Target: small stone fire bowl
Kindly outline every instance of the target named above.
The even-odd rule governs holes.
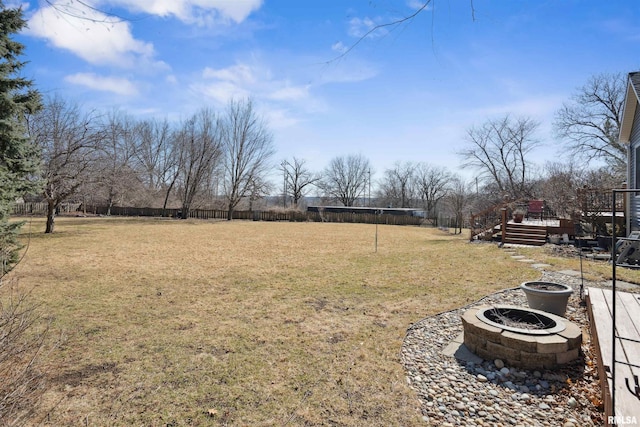
[[[579,326],[559,316],[544,311],[520,307],[504,305],[489,306],[485,305],[469,309],[461,316],[464,333],[464,343],[469,350],[486,360],[500,359],[510,366],[528,369],[552,369],[578,358],[582,339],[582,332]]]

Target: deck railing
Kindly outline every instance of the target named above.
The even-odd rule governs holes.
[[[496,232],[496,227],[502,224],[503,217],[509,213],[510,213],[509,204],[507,203],[501,203],[486,209],[478,213],[472,213],[470,219],[470,240],[492,240],[494,235]]]

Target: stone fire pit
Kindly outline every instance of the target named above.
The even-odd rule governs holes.
[[[538,310],[521,307],[502,305],[480,306],[467,310],[462,316],[464,335],[464,343],[472,352],[486,360],[500,359],[510,366],[528,369],[552,369],[578,358],[582,339],[582,332],[579,326],[559,316]]]

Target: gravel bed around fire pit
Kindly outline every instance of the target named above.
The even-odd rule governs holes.
[[[585,306],[580,302],[580,278],[553,272],[543,272],[541,280],[567,284],[573,287],[575,291],[569,301],[566,318],[583,328],[583,342],[578,359],[557,369],[533,371],[505,366],[502,360],[467,362],[443,354],[443,350],[462,333],[461,315],[468,309],[480,305],[506,304],[527,307],[525,294],[518,287],[490,295],[468,306],[424,319],[414,324],[408,331],[403,344],[401,356],[410,386],[416,391],[421,404],[422,417],[427,425],[461,426],[595,426],[603,424],[601,394],[589,331],[588,317]],[[585,281],[585,286],[601,286],[596,283]]]

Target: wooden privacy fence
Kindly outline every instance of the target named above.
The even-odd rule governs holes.
[[[46,215],[47,213],[48,204],[43,202],[34,203],[28,202],[23,203],[14,203],[12,211],[12,215],[22,216],[29,215]],[[79,203],[61,203],[58,208],[58,213],[69,213],[77,211],[81,204]]]
[[[394,215],[384,214],[380,215],[359,213],[341,213],[289,211],[285,212],[271,211],[239,211],[233,211],[233,219],[260,221],[321,222],[354,223],[362,223],[396,225],[422,225],[430,222],[424,218],[406,215]],[[84,212],[96,215],[105,215],[124,216],[159,217],[178,218],[182,215],[180,209],[145,208],[112,206],[109,210],[107,206],[87,206]],[[46,203],[19,203],[14,205],[13,215],[46,215]],[[189,218],[198,219],[227,219],[228,212],[224,210],[204,209],[194,209],[189,212]],[[80,208],[79,204],[73,204],[60,211],[64,213],[75,212]]]
[[[295,221],[336,222],[351,223],[388,224],[386,225],[422,225],[428,223],[424,218],[406,215],[399,215],[383,214],[379,215],[373,214],[349,213],[340,213],[300,212],[295,215],[302,215],[302,219],[291,219]]]

